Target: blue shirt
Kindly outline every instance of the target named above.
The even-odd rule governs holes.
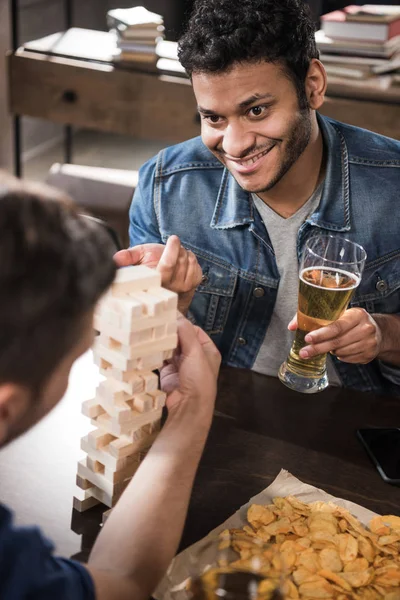
[[[130,211],[130,242],[132,246],[149,242],[164,243],[172,233],[178,235],[186,248],[194,252],[203,270],[203,281],[198,287],[190,309],[193,318],[212,338],[221,352],[224,364],[251,369],[257,356],[274,310],[280,277],[271,240],[251,197],[206,147],[198,137],[162,151],[142,167]],[[351,306],[360,306],[370,313],[400,314],[400,142],[383,136],[318,115],[318,123],[322,134],[326,156],[326,171],[320,204],[298,230],[296,244],[298,261],[308,237],[319,233],[337,233],[363,246],[367,253],[367,260],[361,282],[352,299]],[[344,387],[367,391],[400,395],[400,369],[375,360],[366,365],[345,363],[332,357]]]
[[[53,557],[53,546],[41,533],[37,527],[23,527],[17,528],[13,525],[11,512],[0,504],[0,600],[95,600],[94,584],[88,571],[80,563],[66,559]]]

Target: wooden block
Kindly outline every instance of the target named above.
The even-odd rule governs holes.
[[[174,350],[166,350],[168,351],[164,351],[163,355],[163,359],[164,361],[172,359],[174,352]]]
[[[92,483],[92,487],[95,486],[110,496],[113,496],[117,494],[121,493],[124,488],[123,482],[114,483],[110,481],[106,478],[104,474],[100,473],[95,473],[90,470],[86,465],[84,460],[78,462],[78,473],[81,477],[86,479]]]
[[[86,493],[85,491],[85,496],[81,499],[77,497],[73,497],[73,508],[79,512],[83,512],[99,504],[101,502],[100,501],[92,496],[91,493]]]
[[[150,393],[153,399],[153,406],[155,409],[159,409],[164,407],[165,406],[166,398],[166,393],[160,390],[155,390]]]
[[[133,409],[140,413],[144,413],[152,410],[154,406],[154,400],[153,396],[145,393],[135,394],[133,398],[132,403]]]
[[[90,446],[94,449],[98,449],[103,447],[109,444],[114,438],[114,436],[107,432],[100,429],[96,429],[88,433],[88,442]],[[100,415],[100,417],[102,416],[104,415]]]
[[[144,291],[139,291],[129,295],[130,297],[137,301],[141,302],[145,315],[152,317],[161,316],[164,310],[164,303],[162,299],[156,296]]]
[[[117,458],[122,458],[133,455],[135,453],[141,451],[140,440],[134,442],[126,436],[122,436],[111,442],[109,446],[109,451],[111,455]]]
[[[102,332],[102,325],[107,325],[117,329],[122,328],[127,328],[130,332],[133,322],[142,318],[144,314],[144,308],[141,302],[128,296],[124,296],[117,298],[105,298],[100,304],[100,308],[98,313],[94,320],[94,324],[95,328]]]
[[[120,458],[112,455],[109,450],[109,446],[106,446],[100,449],[96,450],[89,445],[88,436],[86,436],[81,439],[81,444],[80,444],[82,451],[87,453],[88,457],[103,464],[107,468],[117,471],[121,469],[135,461],[135,452],[138,452],[142,446],[137,441],[136,446],[128,439],[128,443],[132,446],[132,454]]]
[[[177,321],[171,321],[166,324],[166,335],[170,335],[178,333],[177,332]]]
[[[144,390],[147,394],[148,393],[155,391],[158,389],[158,376],[154,373],[151,371],[141,371],[140,375],[144,382]]]
[[[100,462],[96,460],[93,460],[90,456],[86,456],[86,466],[92,471],[96,473],[104,473],[105,469],[105,465],[104,465]]]
[[[114,327],[104,318],[97,316],[94,320],[94,325],[95,329],[120,342],[123,344],[130,345],[137,342],[137,334],[143,331],[171,323],[177,323],[176,310],[171,310],[164,312],[159,316],[153,317],[140,315],[132,319],[129,327],[120,325],[118,327]]]
[[[148,439],[148,436],[153,436],[153,441],[161,428],[161,419],[158,419],[150,423],[143,427],[143,430],[145,435],[144,439]],[[145,443],[142,447],[146,447]]]
[[[152,339],[158,339],[162,338],[166,336],[166,324],[164,324],[153,328],[152,331]]]
[[[117,437],[125,435],[130,437],[133,442],[140,438],[140,430],[143,426],[161,418],[162,413],[162,409],[160,408],[141,413],[135,410],[132,411],[132,415],[130,419],[119,424],[115,419],[106,414],[101,415],[96,419],[91,421],[93,425],[98,425],[112,436]],[[111,440],[108,446],[111,446]]]
[[[137,370],[153,370],[158,369],[162,367],[164,363],[164,352],[161,352],[154,354],[138,359],[136,366]]]
[[[110,510],[105,511],[102,516],[102,524],[103,526],[106,522],[112,511],[112,509],[108,509]]]
[[[105,410],[105,413],[119,424],[127,421],[131,419],[132,415],[133,408],[131,402],[116,401],[112,401],[104,398],[99,395],[97,397],[99,402]],[[101,420],[100,422],[95,421],[96,423],[101,424]]]
[[[101,414],[104,413],[104,409],[99,405],[95,398],[94,399],[90,399],[83,402],[82,405],[82,414],[88,417],[89,418],[95,418]]]
[[[97,392],[104,398],[113,402],[120,401],[124,402],[130,399],[132,396],[127,393],[123,388],[120,382],[110,377],[103,381],[99,384],[97,388]]]
[[[149,268],[145,266],[140,265],[138,266],[131,266],[118,269],[116,275],[114,282],[111,287],[111,292],[112,296],[119,296],[147,290],[151,287],[156,287],[161,286],[161,276],[158,271]]]
[[[83,490],[86,490],[92,487],[94,485],[86,479],[81,476],[77,474],[76,477],[76,486]]]
[[[152,288],[147,291],[151,294],[157,296],[163,300],[164,311],[177,310],[178,300],[178,295],[174,292],[166,289],[162,287],[158,287],[156,288]]]
[[[100,502],[111,508],[114,507],[121,495],[124,490],[121,490],[117,493],[112,495],[108,494],[104,491],[96,487],[94,487],[91,492],[94,498],[95,498]]]
[[[140,345],[128,346],[121,344],[116,345],[111,349],[105,345],[104,338],[100,340],[96,340],[94,346],[95,350],[101,357],[110,362],[116,367],[124,371],[132,370],[128,362],[135,359],[142,359],[147,356],[152,355],[176,348],[178,340],[176,333],[156,340],[151,340]]]
[[[117,471],[114,471],[110,469],[106,469],[104,474],[107,479],[112,482],[116,483],[124,481],[128,478],[131,478],[137,470],[140,464],[139,453],[137,453],[135,462],[132,462],[124,468]]]

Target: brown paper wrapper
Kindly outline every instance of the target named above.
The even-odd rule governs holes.
[[[179,588],[184,589],[186,580],[192,575],[193,565],[196,565],[197,572],[201,572],[207,565],[212,563],[213,550],[203,552],[198,556],[200,548],[203,548],[206,542],[217,538],[218,534],[225,529],[243,527],[246,523],[247,510],[251,504],[271,504],[274,497],[281,496],[293,496],[306,503],[317,501],[331,502],[346,509],[364,525],[368,525],[370,521],[377,514],[354,503],[341,498],[337,498],[320,489],[302,482],[287,471],[282,469],[272,484],[251,499],[223,523],[212,531],[204,538],[186,549],[174,558],[166,575],[153,595],[156,600],[180,600],[185,598],[186,594],[178,592]],[[171,593],[174,588],[175,592]]]

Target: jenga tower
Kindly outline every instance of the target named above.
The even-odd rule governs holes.
[[[100,302],[96,312],[94,326],[100,333],[94,344],[95,362],[106,379],[98,385],[95,397],[83,403],[82,411],[96,428],[81,440],[81,448],[87,454],[86,458],[78,463],[77,485],[80,489],[80,498],[74,497],[74,508],[81,512],[101,502],[108,506],[113,507],[137,469],[141,460],[151,445],[160,428],[160,422],[166,394],[158,389],[158,376],[152,371],[161,367],[164,360],[170,358],[177,343],[177,295],[161,287],[161,277],[156,271],[140,265],[119,269],[114,284]]]

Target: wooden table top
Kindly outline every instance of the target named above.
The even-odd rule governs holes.
[[[182,543],[182,548],[201,538],[222,522],[243,504],[270,484],[283,467],[303,481],[321,488],[334,495],[348,499],[379,513],[400,514],[400,488],[389,485],[382,480],[354,434],[357,428],[367,426],[393,427],[400,425],[400,404],[399,399],[330,388],[319,394],[306,396],[288,390],[277,379],[263,376],[249,371],[224,367],[221,373],[216,413],[204,455],[196,479]],[[86,559],[99,527],[101,511],[99,506],[82,514],[72,511],[72,499],[75,489],[76,462],[82,457],[78,441],[91,427],[89,421],[79,413],[81,402],[92,396],[98,377],[89,352],[75,365],[66,397],[50,415],[30,432],[0,452],[0,501],[14,509],[19,524],[38,524],[55,543],[57,551],[63,555]]]

